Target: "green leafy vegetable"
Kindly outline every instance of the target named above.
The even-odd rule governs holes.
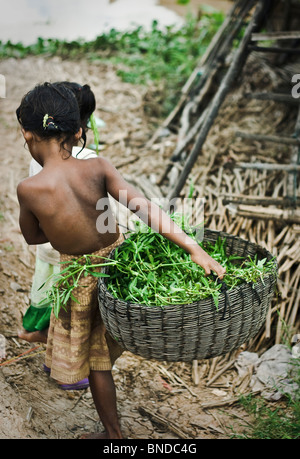
[[[166,305],[191,303],[212,296],[216,305],[223,285],[230,289],[244,282],[255,283],[260,279],[263,281],[265,275],[276,269],[273,261],[262,260],[247,258],[226,254],[226,240],[218,239],[215,244],[208,242],[199,244],[217,261],[226,268],[226,274],[223,280],[223,284],[214,276],[205,276],[204,269],[192,261],[189,254],[161,235],[153,232],[150,228],[141,223],[137,223],[137,231],[131,235],[123,244],[121,248],[117,248],[114,257],[117,263],[109,268],[110,277],[107,281],[107,287],[111,294],[117,298],[130,302],[162,307]],[[187,232],[191,231],[185,218],[179,214],[175,214],[171,217]],[[194,239],[196,234],[190,234]]]

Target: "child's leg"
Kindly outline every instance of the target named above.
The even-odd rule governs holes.
[[[85,435],[81,438],[90,439],[88,438],[117,439],[122,439],[123,437],[121,432],[117,413],[116,394],[115,386],[111,372],[112,371],[95,371],[91,370],[89,378],[90,387],[96,408],[101,421],[105,429],[105,433]]]

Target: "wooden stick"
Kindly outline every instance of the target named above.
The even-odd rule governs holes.
[[[288,31],[284,32],[277,32],[257,33],[252,33],[251,37],[252,41],[256,41],[277,40],[296,39],[300,39],[300,32],[298,31]]]
[[[244,96],[249,99],[253,99],[271,101],[294,104],[298,105],[300,104],[300,100],[293,97],[289,94],[278,93],[270,92],[258,92],[254,93],[245,93]]]
[[[249,133],[238,131],[235,133],[236,137],[258,141],[271,142],[282,144],[291,145],[300,145],[300,139],[292,138],[293,137],[279,136],[272,136],[257,134]]]
[[[300,223],[300,215],[299,211],[281,210],[277,208],[271,209],[265,207],[240,205],[235,211],[237,215],[242,216],[247,218],[269,220],[274,220],[279,222],[292,223]]]
[[[222,406],[231,405],[239,401],[240,398],[238,397],[231,397],[233,398],[229,398],[229,399],[212,402],[203,403],[200,405],[202,409],[209,409]]]
[[[199,384],[199,379],[198,366],[198,362],[197,360],[193,360],[192,365],[192,379],[194,384],[197,385]]]
[[[275,171],[293,172],[295,171],[299,172],[300,170],[300,165],[292,164],[285,164],[263,163],[257,162],[251,163],[243,162],[239,162],[237,163],[226,163],[225,162],[224,167],[229,168],[256,169],[260,170]]]
[[[209,380],[206,384],[206,386],[209,386],[215,381],[225,372],[230,368],[233,366],[236,361],[235,357],[234,359],[230,360],[223,368],[214,375],[214,377]]]
[[[147,409],[141,406],[138,409],[138,410],[142,416],[146,416],[150,418],[150,420],[163,426],[174,433],[180,438],[185,439],[189,439],[194,437],[195,436],[191,433],[186,432],[176,424],[168,419],[167,419],[160,415],[147,408]]]
[[[262,206],[275,205],[285,207],[291,205],[291,200],[288,198],[275,198],[266,196],[262,197],[253,195],[249,195],[239,194],[232,195],[225,193],[222,201],[223,205],[230,203],[242,204],[253,205],[264,205]],[[300,198],[297,198],[297,201],[300,205]]]
[[[211,366],[209,372],[208,379],[209,377],[209,381],[210,380],[215,370],[217,363],[219,359],[219,357],[215,357],[212,359]]]

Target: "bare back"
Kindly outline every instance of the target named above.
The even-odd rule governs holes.
[[[28,210],[36,217],[43,232],[54,248],[62,253],[76,255],[93,252],[114,243],[120,234],[110,208],[106,186],[105,163],[101,158],[94,158],[82,160],[70,157],[59,162],[59,167],[47,166],[38,174],[22,182]],[[96,227],[97,219],[102,215],[103,219],[102,225]]]

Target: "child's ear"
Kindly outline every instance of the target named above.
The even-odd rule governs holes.
[[[26,131],[22,128],[21,130],[24,138],[26,142],[30,142],[33,138],[33,135],[30,131]]]

